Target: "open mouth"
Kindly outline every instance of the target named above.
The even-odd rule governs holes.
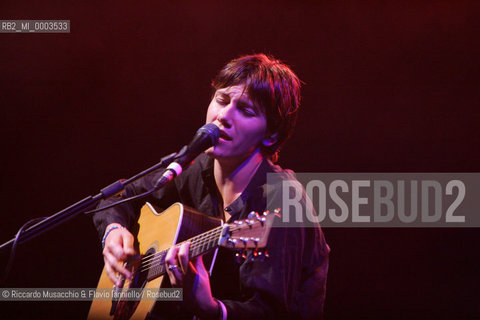
[[[224,140],[230,141],[233,139],[230,136],[223,131],[221,131],[220,134],[220,138]]]

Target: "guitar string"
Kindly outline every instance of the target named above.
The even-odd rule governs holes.
[[[214,237],[218,236],[218,231],[221,231],[221,229],[216,228],[196,236],[189,240],[193,243],[193,242],[197,243],[203,236],[205,240],[206,238],[207,240],[207,235],[209,238],[210,236],[209,241],[212,236]],[[168,249],[142,258],[142,263],[146,263],[157,255],[164,251],[168,251]],[[178,244],[176,245],[179,245],[185,242],[187,241],[185,241]]]
[[[216,246],[216,240],[219,238],[214,236],[205,239],[199,242],[194,244],[192,242],[192,246],[190,249],[190,258],[197,256],[200,252],[204,251],[208,251]],[[161,268],[160,271],[163,272],[165,267],[165,258],[167,250],[162,251],[162,252],[155,254],[154,258],[147,262],[148,263],[143,263],[140,272],[148,271],[153,268],[157,267]]]
[[[190,251],[193,252],[204,246],[207,244],[212,243],[212,240],[217,240],[222,230],[212,230],[207,233],[211,234],[202,234],[191,239],[192,247],[191,245]],[[150,266],[158,262],[163,262],[165,256],[168,249],[149,256],[145,259],[142,259],[142,271],[146,269],[150,268]]]
[[[192,246],[190,250],[193,251],[208,243],[212,242],[212,240],[217,240],[222,230],[220,229],[214,230],[208,232],[195,237],[190,239]],[[145,259],[142,259],[142,267],[148,267],[152,264],[160,259],[164,258],[168,249],[149,256]],[[183,242],[177,245],[185,243]]]
[[[223,227],[218,227],[197,236],[189,240],[192,243],[191,252],[195,252],[197,250],[203,248],[207,243],[207,245],[212,243],[212,240],[217,240],[219,236],[223,230]],[[148,256],[142,259],[140,272],[144,272],[147,271],[153,267],[160,266],[164,265],[164,260],[166,253],[168,249]],[[236,231],[242,227],[233,225],[230,229],[232,231]],[[181,244],[187,241],[185,241],[177,245]],[[194,254],[192,257],[196,255]]]
[[[195,248],[199,247],[200,245],[204,245],[204,243],[212,241],[214,239],[218,239],[219,233],[219,231],[223,231],[223,228],[218,227],[216,228],[208,231],[194,237],[189,240],[186,240],[192,242],[192,249]],[[161,253],[164,252],[162,251],[142,258],[142,263],[147,263],[148,261],[153,259]],[[237,231],[240,227],[233,227],[229,230],[233,231]],[[180,245],[187,241],[185,241],[178,244],[176,245]],[[167,249],[168,250],[164,250],[165,252],[169,250]],[[197,245],[197,247],[194,246]]]
[[[213,240],[217,240],[219,235],[219,231],[223,231],[223,227],[220,226],[216,228],[203,233],[195,237],[190,240],[192,243],[191,252],[194,252],[199,249],[204,250],[205,245],[211,244]],[[149,256],[142,258],[140,273],[143,272],[153,267],[160,266],[164,263],[164,258],[166,254],[167,250],[162,251]],[[241,228],[243,226],[233,225],[230,230],[235,231]],[[199,254],[194,253],[192,257]]]

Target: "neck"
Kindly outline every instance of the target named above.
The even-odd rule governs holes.
[[[263,160],[263,157],[259,149],[256,149],[249,157],[242,161],[236,163],[223,159],[215,159],[214,164],[214,175],[217,186],[223,198],[224,206],[230,205],[244,190],[253,177],[257,170]]]

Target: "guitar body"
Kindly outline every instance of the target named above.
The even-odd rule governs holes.
[[[151,205],[147,203],[142,208],[139,220],[138,245],[138,250],[142,256],[146,256],[160,252],[168,249],[174,245],[215,227],[221,225],[221,220],[202,214],[179,203],[175,203],[163,212],[159,214]],[[139,301],[121,301],[115,302],[94,299],[87,318],[92,319],[145,319],[154,308],[156,301],[141,300]],[[161,287],[164,275],[151,279],[135,279],[131,281],[125,281],[124,288],[133,288],[142,287],[146,288],[157,289]],[[97,288],[97,292],[101,289],[112,289],[114,285],[103,269]],[[133,268],[136,268],[135,263]]]

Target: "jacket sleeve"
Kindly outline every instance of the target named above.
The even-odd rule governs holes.
[[[326,282],[328,270],[328,258],[330,250],[325,240],[322,230],[318,224],[309,224],[305,226],[289,227],[273,227],[268,240],[267,249],[270,257],[263,261],[247,259],[240,267],[240,280],[244,296],[242,301],[222,300],[227,309],[228,319],[276,319],[281,318],[304,319],[321,319],[323,315],[323,309],[326,292]],[[277,188],[271,198],[269,198],[267,208],[273,208],[273,204],[277,204],[281,194]],[[303,210],[305,207],[305,198],[302,202]]]
[[[321,319],[323,315],[323,308],[326,290],[326,281],[328,270],[328,248],[319,230],[303,230],[295,228],[273,229],[269,239],[276,244],[268,246],[270,258],[262,262],[258,260],[244,262],[240,268],[240,275],[242,290],[246,299],[242,301],[223,300],[227,309],[228,319],[272,319],[285,318],[308,319]],[[313,241],[309,245],[307,241]]]
[[[144,198],[142,198],[119,205],[106,210],[100,211],[94,214],[93,219],[94,224],[101,240],[106,228],[110,223],[118,223],[130,230],[134,235],[138,226],[137,222],[140,212],[141,207],[148,201],[162,208],[166,208],[172,203],[179,199],[173,180],[163,188]],[[154,186],[154,182],[159,178],[163,171],[157,170],[137,180],[127,186],[122,194],[101,201],[97,208],[101,208],[124,199],[143,193],[149,190]]]

